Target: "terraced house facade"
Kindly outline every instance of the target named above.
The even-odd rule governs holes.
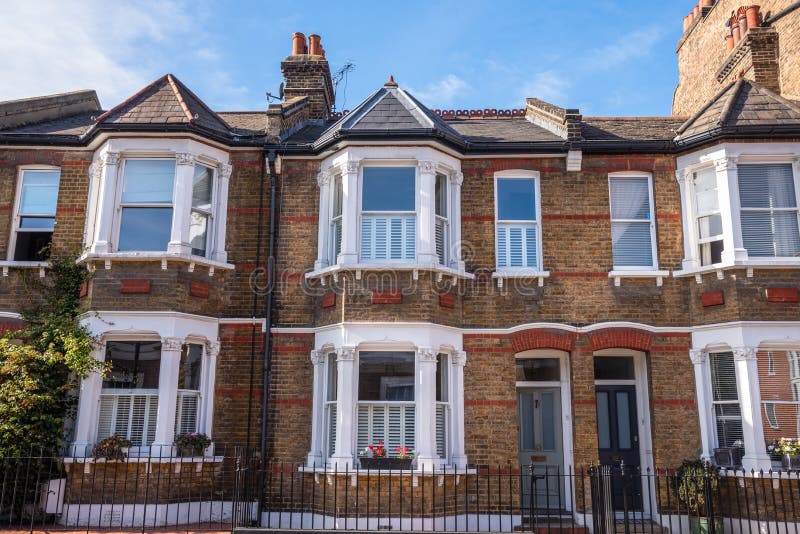
[[[763,0],[759,20],[727,54],[723,40],[728,14],[740,5],[726,0],[701,10],[678,44],[680,80],[671,117],[591,117],[529,97],[520,110],[432,111],[391,78],[348,114],[334,114],[331,73],[318,37],[295,34],[293,52],[281,63],[286,99],[264,111],[214,112],[174,76],[167,74],[117,106],[103,111],[92,91],[0,103],[0,251],[5,250],[0,302],[9,329],[18,321],[25,276],[49,276],[42,246],[51,243],[53,251],[74,251],[94,274],[82,292],[86,324],[100,340],[96,357],[113,363],[112,375],[84,380],[69,453],[81,457],[101,438],[123,434],[135,443],[131,454],[146,457],[171,451],[176,434],[195,431],[210,435],[216,449],[259,445],[263,407],[268,457],[341,472],[358,467],[362,450],[383,440],[391,457],[399,446],[414,450],[416,470],[528,464],[562,473],[598,462],[651,470],[697,456],[748,469],[770,469],[769,441],[800,432],[800,227],[800,93],[797,88],[798,13],[788,2]],[[556,483],[543,498],[560,499],[572,489]]]

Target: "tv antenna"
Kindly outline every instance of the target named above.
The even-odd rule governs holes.
[[[268,102],[277,101],[282,101],[284,98],[284,91],[285,85],[282,81],[279,86],[279,91],[278,95],[275,95],[270,92],[266,92],[266,95]]]
[[[351,61],[348,60],[345,64],[332,75],[332,81],[334,89],[334,104],[338,98],[338,88],[340,83],[344,82],[344,88],[343,93],[344,99],[342,104],[343,108],[346,101],[347,77],[348,73],[355,69],[355,64]]]

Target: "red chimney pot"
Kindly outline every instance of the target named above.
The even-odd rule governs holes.
[[[316,34],[309,35],[309,55],[317,56],[322,55],[321,50],[321,40],[320,36]]]
[[[305,35],[300,32],[294,32],[292,40],[292,55],[301,55],[305,54]]]

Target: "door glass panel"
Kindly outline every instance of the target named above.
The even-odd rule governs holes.
[[[616,392],[616,402],[619,448],[622,449],[632,449],[631,429],[629,405],[629,394],[626,392]]]
[[[594,358],[594,371],[596,380],[631,380],[635,379],[633,357],[610,357],[604,356]]]
[[[555,433],[556,435],[554,420],[554,392],[541,393],[541,407],[542,435],[542,445],[544,450],[549,451],[555,450]]]
[[[560,381],[560,360],[557,358],[533,358],[531,359],[516,359],[516,381]]]
[[[521,448],[524,450],[535,450],[534,424],[534,397],[533,393],[527,392],[520,393],[520,420]]]
[[[596,396],[597,408],[598,434],[599,449],[607,449],[611,448],[610,424],[609,413],[609,400],[607,392],[597,392]]]

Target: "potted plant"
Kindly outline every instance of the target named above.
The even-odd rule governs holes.
[[[795,470],[800,469],[800,439],[782,438],[773,442],[768,448],[770,455],[780,457],[784,469],[791,470]]]
[[[124,460],[127,456],[129,449],[132,444],[130,440],[116,435],[112,435],[102,440],[95,445],[93,451],[93,456],[97,459],[102,458],[113,461],[120,460]]]
[[[398,454],[394,457],[388,457],[386,448],[383,441],[378,441],[376,445],[369,445],[364,450],[359,453],[360,466],[365,469],[390,469],[405,470],[410,469],[413,459],[413,453],[409,451],[409,448],[404,446],[396,447],[393,451]]]
[[[174,444],[178,451],[179,456],[186,457],[200,456],[203,455],[204,451],[211,443],[210,437],[202,433],[192,432],[181,434],[175,439]]]
[[[685,460],[677,470],[676,479],[678,498],[684,505],[689,514],[690,533],[695,534],[722,534],[723,530],[722,518],[718,517],[710,518],[712,509],[712,501],[719,488],[720,475],[718,469],[707,461],[698,459],[694,460]]]

